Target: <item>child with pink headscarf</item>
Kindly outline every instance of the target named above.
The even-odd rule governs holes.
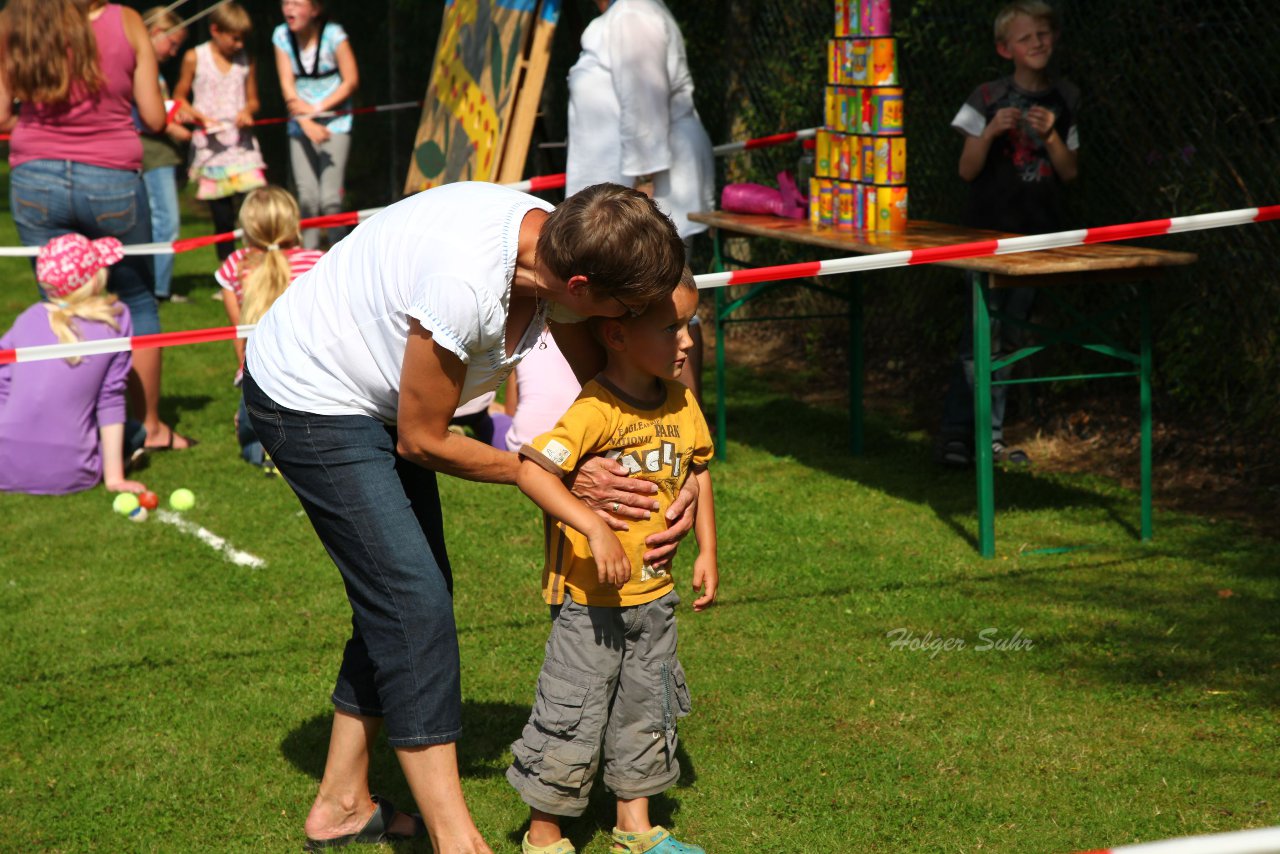
[[[143,492],[145,485],[125,478],[125,458],[140,452],[146,436],[142,424],[125,419],[125,389],[131,365],[130,352],[0,365],[0,491],[63,495],[88,489],[103,481],[110,492]],[[128,308],[105,290],[108,268],[124,258],[122,243],[111,236],[92,241],[76,232],[51,239],[37,254],[36,275],[46,299],[27,308],[0,339],[0,350],[132,336],[133,330]]]

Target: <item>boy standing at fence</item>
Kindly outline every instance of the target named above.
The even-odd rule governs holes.
[[[532,810],[530,827],[522,842],[523,854],[573,854],[573,845],[561,835],[561,817],[583,814],[598,766],[603,765],[604,782],[617,798],[617,819],[610,851],[617,854],[703,854],[703,848],[678,842],[663,827],[650,825],[649,798],[670,788],[678,778],[676,721],[690,711],[688,688],[677,655],[675,608],[679,601],[670,573],[644,564],[645,536],[666,526],[663,512],[690,476],[697,479],[699,491],[695,529],[699,550],[692,577],[697,612],[713,604],[718,584],[714,513],[708,464],[713,451],[709,430],[692,393],[678,381],[693,343],[687,327],[697,307],[697,288],[687,267],[679,287],[669,296],[641,310],[627,305],[628,316],[600,319],[597,330],[609,358],[604,371],[589,383],[555,427],[522,448],[519,487],[548,514],[543,589],[554,616],[532,714],[513,750],[507,778]],[[593,453],[612,457],[635,476],[658,484],[659,511],[619,532],[570,493],[561,479]]]
[[[1059,32],[1053,9],[1041,0],[1018,0],[1003,7],[995,19],[995,39],[998,55],[1013,62],[1013,74],[977,87],[951,123],[965,138],[959,164],[959,175],[970,184],[966,226],[1025,234],[1047,233],[1062,228],[1061,188],[1077,176],[1079,90],[1074,85],[1050,74],[1048,68]],[[973,362],[973,333],[971,313],[967,312],[955,374],[945,400],[939,458],[945,465],[968,466],[974,457]],[[998,462],[1029,463],[1024,451],[1007,447],[1002,436],[1007,386],[992,386],[991,414],[993,458]],[[1033,288],[1003,288],[990,291],[989,307],[1011,319],[1027,320],[1036,294]],[[1023,329],[991,320],[991,345],[994,357],[1018,348]],[[995,379],[1007,379],[1009,368],[997,372]]]

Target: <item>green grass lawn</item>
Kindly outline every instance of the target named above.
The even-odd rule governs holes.
[[[998,557],[977,557],[972,474],[939,471],[930,463],[928,437],[872,417],[866,457],[847,457],[843,413],[794,403],[776,378],[736,370],[731,379],[729,461],[715,466],[723,583],[720,604],[701,615],[682,608],[682,649],[696,708],[682,726],[684,779],[655,805],[656,817],[711,852],[1067,852],[1137,841],[1280,824],[1279,545],[1210,518],[1157,513],[1155,542],[1137,542],[1138,496],[1099,478],[1002,471],[996,478]],[[239,461],[231,423],[237,397],[231,344],[175,348],[166,353],[164,416],[202,443],[193,451],[155,455],[139,477],[162,496],[184,485],[198,496],[186,517],[267,561],[262,569],[238,566],[193,537],[155,519],[135,525],[114,514],[103,488],[59,499],[0,494],[0,851],[295,851],[322,767],[332,713],[327,698],[350,623],[341,582],[287,487]],[[468,800],[494,851],[516,852],[526,813],[502,774],[528,710],[548,624],[538,596],[540,528],[536,512],[515,490],[442,478],[461,640],[466,733],[460,744]],[[222,306],[212,300],[214,253],[207,249],[179,256],[175,290],[193,301],[161,308],[165,330],[224,325]],[[32,300],[34,284],[25,261],[0,261],[0,329]],[[605,852],[612,811],[603,792],[588,815],[568,828],[580,851]],[[411,802],[390,750],[380,746],[373,773],[375,789],[406,807]],[[10,218],[2,217],[0,242],[17,243]],[[685,589],[691,557],[684,554],[676,575]],[[189,234],[208,232],[193,216]]]

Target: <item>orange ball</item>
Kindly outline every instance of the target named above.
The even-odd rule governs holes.
[[[158,504],[158,496],[153,491],[145,491],[138,495],[139,505],[149,511],[157,509]]]

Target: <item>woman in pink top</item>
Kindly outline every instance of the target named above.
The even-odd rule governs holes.
[[[135,106],[142,126],[156,132],[166,124],[155,57],[139,13],[129,8],[96,0],[10,0],[0,16],[0,129],[14,125],[14,98],[21,102],[10,144],[10,202],[22,244],[36,247],[73,230],[94,239],[111,235],[127,245],[151,241],[149,204],[140,175],[142,148],[132,115]],[[147,256],[130,255],[111,269],[108,288],[128,306],[136,334],[159,333],[152,264]],[[133,408],[142,411],[149,449],[184,448],[190,443],[159,419],[161,350],[138,351],[133,361],[141,392]]]

